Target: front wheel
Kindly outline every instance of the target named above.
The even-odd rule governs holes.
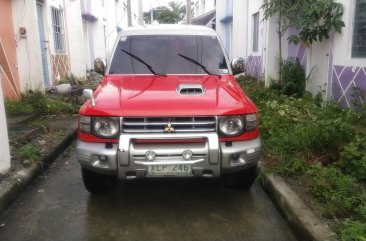
[[[94,194],[99,194],[106,193],[116,187],[116,180],[112,177],[101,174],[82,168],[82,177],[85,188],[91,193]]]
[[[253,184],[255,180],[257,175],[256,171],[257,169],[257,165],[254,166],[249,168],[245,170],[234,173],[232,173],[224,175],[224,183],[228,188],[235,189],[249,189]]]

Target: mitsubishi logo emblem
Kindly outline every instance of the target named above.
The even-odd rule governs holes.
[[[167,133],[174,132],[175,132],[175,130],[170,121],[169,121],[167,125],[164,130],[164,132],[169,132]]]

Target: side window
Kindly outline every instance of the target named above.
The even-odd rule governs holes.
[[[252,15],[253,25],[253,30],[252,47],[252,51],[254,52],[258,52],[259,30],[259,14],[258,12]]]
[[[352,57],[359,58],[366,58],[366,0],[356,0],[355,13],[354,27],[352,49]]]
[[[66,51],[65,46],[65,35],[63,21],[63,11],[59,9],[52,7],[51,6],[52,19],[53,29],[54,45],[55,51],[59,53],[63,53]]]

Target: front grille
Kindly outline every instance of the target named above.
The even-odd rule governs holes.
[[[174,133],[207,132],[216,132],[216,117],[125,117],[122,121],[122,132],[127,133]]]

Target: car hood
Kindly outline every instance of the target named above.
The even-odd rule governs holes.
[[[104,77],[103,81],[95,92],[96,105],[93,107],[90,100],[85,103],[80,111],[81,114],[90,115],[129,116],[198,116],[221,115],[227,115],[251,113],[256,112],[256,107],[245,95],[231,75],[215,76],[203,75],[191,76],[181,75],[155,76],[150,75],[126,76],[111,75]],[[202,94],[188,94],[182,95],[178,93],[179,86],[202,86],[204,91]]]

